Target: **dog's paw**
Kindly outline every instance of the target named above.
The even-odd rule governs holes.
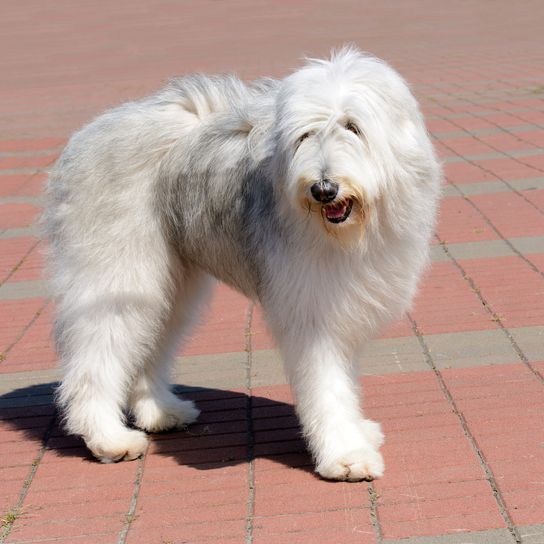
[[[372,420],[364,419],[361,424],[363,433],[365,437],[368,441],[375,449],[379,449],[383,445],[384,441],[384,435],[381,429],[380,424]]]
[[[366,480],[370,481],[383,475],[384,467],[382,455],[377,451],[369,448],[353,451],[331,462],[326,462],[322,463],[316,467],[316,471],[325,479],[344,481],[357,481]]]
[[[133,409],[136,426],[149,432],[158,432],[182,428],[196,421],[200,413],[192,401],[178,399],[177,397],[173,396],[164,404],[159,404],[153,399],[140,400]]]
[[[94,441],[86,441],[87,445],[95,457],[103,463],[112,463],[120,461],[127,461],[136,459],[142,456],[146,451],[148,444],[148,438],[146,434],[136,430],[126,429],[121,431],[112,438],[106,440]]]

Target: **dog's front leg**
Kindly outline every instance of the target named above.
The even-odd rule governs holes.
[[[283,348],[286,369],[295,394],[298,415],[311,452],[316,462],[316,471],[326,479],[357,481],[382,477],[384,466],[382,457],[378,450],[384,439],[378,423],[364,419],[360,408],[358,383],[351,362],[338,351],[333,340],[322,337],[308,346],[301,345],[293,337],[287,346],[284,342]]]

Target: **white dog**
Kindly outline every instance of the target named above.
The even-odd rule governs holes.
[[[177,79],[154,96],[108,111],[73,136],[50,176],[44,224],[51,246],[50,262],[57,305],[56,339],[64,374],[58,397],[69,432],[81,435],[94,455],[104,462],[136,458],[146,450],[147,434],[127,427],[125,417],[130,412],[137,427],[153,433],[195,422],[199,412],[190,401],[178,399],[169,389],[168,376],[180,337],[188,332],[216,277],[260,303],[284,359],[286,371],[295,394],[297,411],[319,475],[336,480],[370,479],[382,475],[383,461],[378,449],[384,440],[378,424],[362,418],[355,367],[363,345],[381,326],[407,311],[428,258],[428,243],[434,227],[441,173],[416,102],[402,78],[384,62],[346,47],[328,60],[313,60],[282,81],[263,80],[248,86],[233,77],[194,76]]]

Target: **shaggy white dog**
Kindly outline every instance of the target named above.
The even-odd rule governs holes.
[[[360,408],[356,364],[364,343],[385,323],[401,316],[409,306],[428,255],[428,243],[434,226],[441,174],[416,102],[402,78],[384,62],[347,47],[326,60],[313,60],[282,81],[263,80],[248,86],[233,77],[190,76],[175,80],[155,95],[105,113],[73,136],[50,176],[44,224],[51,247],[50,261],[57,304],[56,340],[64,374],[58,397],[69,432],[81,435],[95,456],[104,462],[136,458],[146,450],[147,434],[126,426],[126,413],[132,413],[136,426],[151,433],[195,422],[199,412],[192,402],[178,399],[169,389],[168,376],[180,337],[187,333],[216,277],[260,303],[282,354],[296,400],[298,414],[319,474],[326,478],[342,480],[370,479],[382,475],[383,461],[378,449],[384,440],[378,424],[363,418]]]

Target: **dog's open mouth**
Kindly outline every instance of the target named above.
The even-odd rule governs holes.
[[[334,223],[341,223],[347,220],[351,213],[353,205],[353,199],[347,199],[342,201],[329,204],[322,207],[324,216],[329,222]]]

